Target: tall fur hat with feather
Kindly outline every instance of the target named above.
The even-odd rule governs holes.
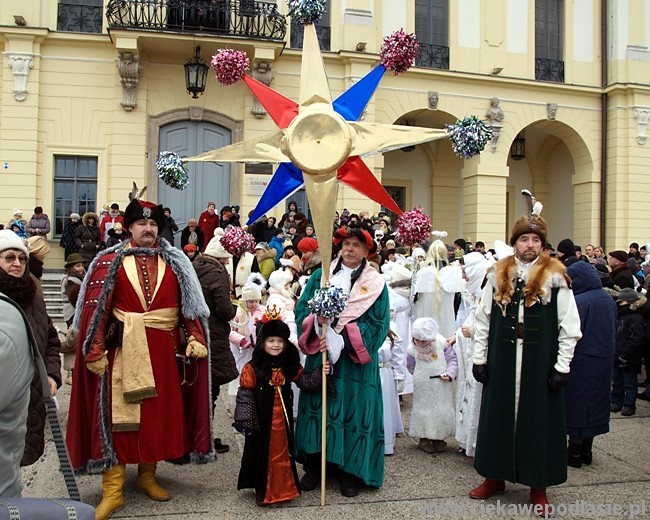
[[[155,221],[160,232],[164,224],[165,217],[162,205],[157,205],[156,203],[147,201],[141,199],[147,188],[138,189],[136,183],[133,181],[133,188],[129,196],[130,202],[127,206],[124,212],[124,227],[129,230],[130,225],[139,220],[143,219],[150,219]]]
[[[541,203],[534,198],[529,190],[523,188],[522,193],[526,204],[527,212],[516,221],[511,232],[509,243],[512,247],[520,236],[529,233],[536,233],[540,238],[544,246],[547,240],[547,224],[544,218],[540,216],[543,206]]]

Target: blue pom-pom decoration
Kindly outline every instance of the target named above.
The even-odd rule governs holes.
[[[301,25],[314,24],[321,18],[325,10],[325,5],[323,0],[288,0],[288,15],[293,19],[291,20]]]
[[[336,318],[342,313],[346,306],[347,302],[347,297],[339,286],[335,286],[328,285],[316,291],[313,297],[307,303],[308,309],[318,316],[329,319]]]
[[[493,135],[491,127],[487,125],[484,121],[480,120],[475,116],[470,116],[457,121],[453,124],[449,124],[445,125],[449,140],[451,141],[454,153],[460,157],[467,159],[471,158],[483,151],[488,142],[492,139]]]
[[[162,151],[159,155],[156,161],[156,166],[159,178],[166,184],[172,188],[179,190],[184,190],[189,184],[189,179],[187,170],[182,159],[177,153],[168,151]]]

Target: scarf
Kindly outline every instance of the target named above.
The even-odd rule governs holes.
[[[0,269],[0,291],[13,300],[24,310],[32,304],[36,293],[36,285],[27,268],[24,275],[20,278],[14,276],[7,273],[4,269]]]
[[[419,346],[414,343],[412,343],[413,350],[415,351],[417,359],[429,362],[438,358],[436,350],[436,341],[434,340],[429,342],[423,346]]]

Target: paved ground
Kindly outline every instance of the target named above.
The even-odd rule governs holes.
[[[341,497],[335,479],[328,484],[327,504],[323,509],[319,505],[320,491],[309,492],[283,507],[256,508],[253,491],[237,491],[236,483],[244,438],[230,427],[232,419],[223,400],[217,406],[216,431],[231,447],[231,452],[219,456],[217,462],[208,465],[180,467],[165,463],[160,464],[158,473],[162,484],[172,493],[174,499],[165,503],[152,502],[134,489],[136,467],[128,467],[125,488],[126,506],[112,518],[211,519],[244,519],[264,517],[281,519],[319,520],[345,518],[365,519],[448,518],[518,518],[532,515],[521,509],[528,505],[528,489],[518,485],[508,485],[506,493],[496,499],[483,502],[468,499],[467,492],[482,480],[473,469],[472,460],[456,452],[456,444],[450,439],[448,452],[429,456],[418,449],[416,441],[405,434],[398,439],[395,455],[387,458],[385,485],[379,490],[364,490],[355,500]],[[579,469],[569,468],[568,482],[549,491],[549,499],[560,507],[572,507],[557,513],[554,518],[650,518],[650,403],[639,401],[636,416],[627,418],[613,413],[610,433],[595,440],[593,465]],[[48,442],[44,456],[34,465],[24,471],[24,497],[65,497],[63,478],[58,472],[58,463],[53,442]],[[86,502],[96,505],[101,499],[101,476],[89,476],[78,479],[82,495]],[[61,418],[66,423],[70,386],[60,390]],[[407,423],[411,402],[408,396],[403,404],[403,413]],[[589,507],[603,507],[589,514]]]

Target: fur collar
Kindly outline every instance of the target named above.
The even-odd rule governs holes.
[[[526,307],[530,307],[539,302],[544,306],[550,302],[552,289],[562,287],[568,288],[570,284],[570,279],[566,273],[566,268],[560,261],[542,253],[528,270],[521,270],[514,256],[507,257],[496,263],[488,272],[488,277],[495,289],[494,300],[504,311],[507,305],[511,303],[518,277],[521,276],[525,283],[524,292],[524,303]]]
[[[73,326],[78,329],[80,323],[87,286],[93,277],[97,264],[107,259],[109,254],[111,264],[108,269],[102,291],[97,303],[97,307],[103,310],[113,289],[116,276],[125,256],[143,254],[153,255],[159,253],[178,278],[179,285],[181,289],[181,303],[183,316],[191,320],[198,318],[207,332],[207,319],[211,313],[203,297],[203,293],[195,271],[188,257],[178,249],[170,245],[168,241],[163,238],[158,238],[158,248],[142,248],[138,247],[126,248],[128,242],[124,242],[100,252],[94,259],[90,265],[86,276],[80,290]],[[84,354],[88,352],[99,323],[102,313],[97,311],[93,316],[83,348]],[[206,334],[206,341],[210,337]]]
[[[257,257],[258,265],[262,263],[262,261],[263,261],[267,259],[275,259],[277,252],[275,248],[270,248],[269,250],[264,252],[258,256]]]

